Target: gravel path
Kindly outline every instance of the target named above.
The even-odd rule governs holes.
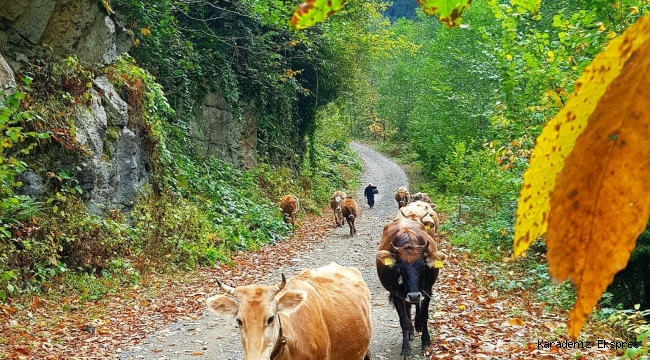
[[[308,268],[314,268],[328,264],[333,261],[343,265],[356,267],[360,270],[372,293],[372,331],[371,352],[373,360],[402,359],[399,355],[401,348],[401,332],[396,311],[388,303],[388,294],[381,285],[377,277],[375,267],[375,252],[384,224],[397,212],[397,205],[391,194],[397,187],[407,185],[407,179],[403,170],[392,161],[362,144],[351,144],[364,161],[364,172],[361,186],[356,195],[361,211],[360,216],[357,220],[357,235],[350,239],[348,226],[334,230],[317,246],[313,250],[309,250],[292,260],[292,266],[277,269],[263,279],[262,283],[270,284],[278,281],[282,271],[287,277]],[[148,337],[141,345],[124,351],[119,359],[195,359],[203,357],[214,359],[227,359],[238,360],[243,358],[238,331],[232,320],[226,320],[206,311],[198,319],[174,323]],[[371,181],[379,190],[374,209],[369,209],[363,196],[363,188]],[[419,354],[420,340],[418,336],[411,344],[413,353]],[[425,357],[417,355],[410,359],[420,359]],[[432,339],[435,339],[435,331],[431,331]],[[434,298],[432,309],[436,302]]]

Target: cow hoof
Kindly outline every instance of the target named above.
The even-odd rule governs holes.
[[[422,344],[422,349],[424,350],[428,349],[431,344],[431,342],[429,341],[423,341]]]
[[[410,348],[406,349],[402,349],[401,353],[400,354],[402,357],[403,355],[406,360],[406,358],[407,356],[411,354],[411,352]]]

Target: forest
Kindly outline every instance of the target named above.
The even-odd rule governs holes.
[[[134,305],[142,314],[167,313],[152,329],[184,317],[195,320],[205,308],[205,297],[216,288],[214,274],[236,274],[241,282],[259,280],[262,265],[279,278],[278,267],[294,256],[303,244],[332,235],[330,202],[333,191],[362,192],[368,165],[355,144],[371,147],[398,163],[407,175],[409,191],[429,193],[442,222],[435,239],[455,255],[441,272],[475,267],[485,276],[471,280],[485,293],[511,299],[524,298],[541,313],[535,326],[517,311],[504,322],[505,327],[539,327],[538,337],[551,340],[575,339],[581,328],[585,336],[641,343],[606,357],[647,358],[650,332],[650,231],[644,170],[617,173],[615,184],[590,182],[588,163],[607,169],[645,168],[648,157],[641,140],[627,138],[631,121],[608,133],[609,139],[637,157],[596,152],[580,132],[569,141],[555,120],[577,112],[595,133],[597,117],[612,122],[625,107],[606,103],[631,98],[625,105],[648,129],[649,105],[643,92],[648,66],[641,52],[647,49],[648,0],[489,0],[457,1],[462,10],[440,7],[434,16],[427,11],[439,1],[392,0],[320,1],[198,0],[188,1],[82,0],[72,5],[62,0],[46,0],[48,12],[27,1],[0,1],[0,318],[0,358],[65,358],[79,350],[78,339],[89,339],[86,350],[110,358],[138,343],[135,333],[150,326],[107,326],[108,318],[129,318]],[[589,236],[569,231],[565,241],[559,234],[578,223],[559,219],[579,206],[562,202],[558,194],[581,198],[587,191],[620,193],[620,199],[589,214]],[[554,173],[540,165],[550,122],[566,150]],[[546,185],[550,194],[535,207],[552,210],[522,238],[526,221],[542,214],[525,212],[531,189],[542,192]],[[464,357],[437,339],[433,315],[453,310],[437,308],[429,321],[434,347],[423,353],[432,360],[443,347],[452,355]],[[299,198],[296,224],[287,223],[278,204],[287,193]],[[561,263],[591,263],[613,261],[606,271],[564,270]],[[521,358],[537,358],[523,339],[512,353]],[[546,355],[556,358],[591,358],[564,351],[551,347]],[[638,214],[624,211],[628,191],[638,197]],[[559,175],[541,186],[533,171]],[[305,25],[301,22],[320,10],[322,22]],[[557,258],[560,246],[570,246],[575,254]],[[186,299],[176,287],[196,290],[192,299]],[[90,341],[99,335],[111,340],[112,346]],[[379,189],[379,193],[390,198],[393,213],[392,189]],[[559,317],[562,325],[549,325],[546,317]],[[616,76],[641,85],[618,85]],[[603,241],[592,232],[614,233]],[[587,76],[604,72],[602,83]],[[104,40],[110,49],[94,54]],[[379,238],[372,238],[372,261]],[[573,186],[583,176],[589,184]],[[592,286],[591,276],[605,279]],[[622,49],[634,41],[634,51]]]

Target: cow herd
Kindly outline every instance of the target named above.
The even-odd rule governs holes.
[[[214,296],[207,300],[207,308],[221,315],[235,318],[240,331],[245,360],[296,360],[300,359],[327,360],[370,360],[369,348],[371,335],[370,292],[358,269],[332,263],[314,270],[306,270],[288,280],[283,275],[280,283],[272,286],[254,285],[230,287],[217,280],[217,284],[227,294]],[[376,252],[376,269],[381,284],[389,293],[389,301],[397,311],[402,332],[401,354],[405,359],[411,353],[410,344],[417,332],[421,333],[422,350],[428,348],[431,342],[428,326],[428,311],[433,287],[446,256],[438,250],[434,237],[438,231],[439,221],[435,205],[426,193],[411,194],[404,186],[395,191],[394,197],[398,205],[398,211],[392,222],[385,225]],[[348,223],[351,237],[356,234],[355,220],[358,216],[358,207],[354,198],[336,190],[329,200],[336,227],[342,227],[344,220]],[[287,195],[281,199],[281,207],[286,222],[294,224],[299,202],[295,196]],[[415,318],[410,314],[415,306]]]

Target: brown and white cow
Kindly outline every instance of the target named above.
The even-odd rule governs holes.
[[[354,236],[356,233],[355,221],[358,216],[358,205],[353,197],[346,197],[342,203],[342,215],[346,220],[349,226],[350,230],[350,236]]]
[[[409,218],[409,219],[421,222],[425,227],[430,236],[434,237],[438,231],[439,227],[439,218],[432,205],[423,201],[416,201],[408,204],[407,206],[400,209],[395,217],[395,220],[402,218]]]
[[[351,267],[343,267],[333,262],[326,266],[313,270],[307,270],[290,278],[287,282],[283,274],[281,283],[273,286],[254,285],[230,287],[217,280],[219,287],[229,295],[216,295],[206,300],[208,308],[218,314],[236,319],[240,331],[244,354],[244,360],[370,360],[369,347],[371,337],[370,292],[359,271]]]
[[[399,187],[394,194],[394,197],[398,204],[398,209],[403,207],[407,205],[410,201],[410,194],[408,190],[404,187]]]
[[[422,333],[422,349],[427,349],[431,342],[430,336],[427,325],[428,321],[428,310],[431,298],[432,288],[439,274],[440,262],[445,258],[444,254],[438,252],[434,241],[427,233],[423,225],[419,222],[404,218],[387,224],[384,228],[376,256],[377,273],[384,288],[390,292],[389,299],[397,311],[402,331],[403,338],[401,355],[405,357],[411,353],[409,341],[413,340],[415,330]],[[411,321],[411,305],[416,306],[415,327]]]
[[[284,216],[285,223],[289,223],[295,226],[296,214],[299,208],[299,201],[297,197],[293,195],[287,195],[282,198],[280,203],[280,207]]]
[[[332,209],[334,216],[335,226],[339,227],[343,226],[344,222],[344,218],[342,214],[342,210],[341,206],[342,202],[347,196],[345,192],[341,191],[337,191],[330,197],[329,202],[330,208]]]
[[[412,202],[419,201],[423,201],[432,205],[433,210],[437,210],[437,205],[431,201],[430,197],[427,193],[419,192],[418,193],[412,194],[411,197],[410,201]]]

